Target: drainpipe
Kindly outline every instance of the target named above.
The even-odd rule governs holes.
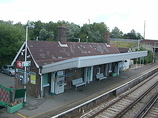
[[[43,96],[43,83],[42,79],[43,80],[41,71],[43,67],[41,65],[39,68],[39,74],[41,81],[40,92],[40,98],[44,97]]]

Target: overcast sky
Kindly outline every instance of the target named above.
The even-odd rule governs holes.
[[[56,22],[59,20],[62,20],[72,22],[81,26],[86,23],[91,23],[91,24],[95,22],[100,23],[98,22],[103,22],[109,27],[110,31],[115,27],[118,27],[123,33],[127,33],[131,31],[133,29],[137,32],[141,33],[142,37],[144,34],[144,23],[146,20],[145,37],[147,39],[157,39],[158,41],[158,33],[157,29],[158,25],[158,13],[157,0],[0,0],[0,20],[8,21],[9,20],[14,21],[14,23],[20,22],[25,25],[28,20],[33,21],[37,21],[39,20],[43,22],[47,22],[51,21]]]

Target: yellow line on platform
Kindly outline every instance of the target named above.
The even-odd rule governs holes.
[[[19,113],[16,114],[20,116],[23,118],[27,118],[27,117]]]
[[[73,101],[74,102],[69,102],[65,104],[63,104],[54,108],[48,110],[37,114],[29,117],[28,118],[38,117],[36,116],[42,115],[49,112],[54,110],[55,109],[65,106],[67,106],[69,104],[75,102]]]

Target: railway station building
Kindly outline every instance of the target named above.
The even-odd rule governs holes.
[[[110,76],[115,76],[119,75],[121,71],[129,68],[130,64],[130,60],[138,58],[147,56],[147,51],[143,51],[133,52],[128,51],[123,53],[117,48],[111,44],[107,34],[106,34],[104,43],[98,43],[76,42],[67,42],[66,33],[66,27],[59,27],[58,32],[57,41],[30,41],[24,42],[19,50],[12,63],[16,67],[15,84],[15,88],[17,89],[26,87],[27,95],[37,97],[41,97],[45,96],[49,94],[54,95],[63,93],[69,89],[76,89],[81,86],[85,86],[93,81],[93,82],[98,81],[104,81],[101,79],[106,79]]]

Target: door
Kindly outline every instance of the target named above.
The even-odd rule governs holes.
[[[88,84],[91,80],[92,82],[93,69],[93,67],[87,67],[85,68],[84,69],[84,81],[88,82]]]

